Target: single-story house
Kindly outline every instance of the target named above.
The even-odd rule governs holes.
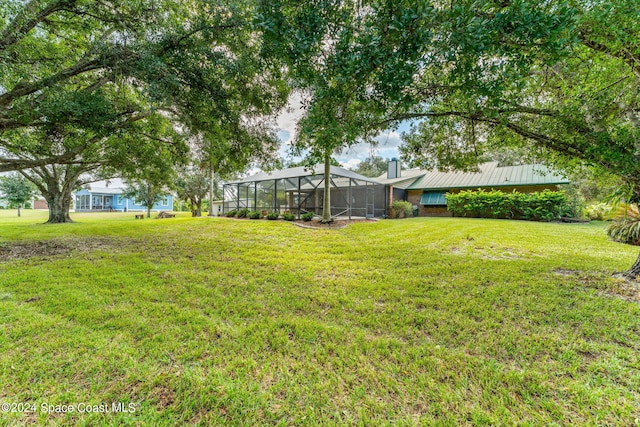
[[[383,217],[388,214],[390,204],[396,200],[407,200],[418,210],[418,216],[452,216],[446,207],[445,194],[458,192],[467,189],[495,189],[507,192],[517,191],[527,193],[548,190],[558,190],[560,185],[569,184],[568,180],[542,164],[532,164],[500,167],[496,161],[480,164],[478,172],[442,172],[417,169],[401,170],[400,162],[394,159],[388,163],[388,172],[376,178],[368,178],[341,167],[331,166],[331,215],[335,217]],[[298,216],[309,211],[321,215],[323,207],[324,189],[324,177],[321,165],[314,169],[302,167],[260,173],[224,185],[223,213],[244,208],[254,211],[290,212]]]
[[[74,193],[75,209],[76,212],[118,211],[124,212],[131,211],[146,211],[147,208],[139,201],[133,200],[122,195],[124,191],[124,183],[120,180],[112,180],[108,181],[99,181],[88,186]],[[173,211],[173,196],[168,194],[151,208],[155,211]]]
[[[546,189],[557,191],[560,185],[568,184],[569,180],[541,164],[530,164],[510,166],[499,166],[497,162],[489,162],[479,165],[479,172],[451,172],[425,171],[417,169],[412,169],[405,171],[399,171],[392,165],[388,173],[376,179],[390,186],[389,192],[392,196],[392,200],[407,200],[418,209],[418,216],[452,216],[446,207],[445,193],[455,193],[464,190],[493,189],[508,192],[516,191],[526,193],[542,191]]]

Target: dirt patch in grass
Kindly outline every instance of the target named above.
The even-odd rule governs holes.
[[[25,259],[36,257],[45,259],[53,257],[68,255],[74,252],[85,252],[93,250],[108,249],[116,246],[116,242],[112,239],[98,238],[93,238],[89,239],[64,239],[41,241],[17,242],[10,242],[0,243],[0,262]],[[119,241],[118,245],[121,246]]]
[[[615,280],[613,285],[609,286],[606,291],[607,293],[626,300],[629,301],[640,302],[640,281],[632,279],[620,274],[621,275],[615,275]]]
[[[640,281],[631,279],[621,274],[614,274],[614,281],[607,281],[605,277],[598,277],[589,275],[582,271],[558,268],[551,271],[557,275],[569,277],[573,277],[583,284],[589,286],[598,288],[602,294],[630,301],[640,302]],[[603,289],[603,282],[605,284]]]
[[[323,223],[319,220],[303,221],[296,221],[292,223],[295,225],[303,228],[318,229],[340,229],[345,227],[350,224],[354,223],[365,222],[378,222],[374,219],[353,219],[351,220],[335,220],[330,223]]]
[[[173,404],[175,400],[175,393],[170,389],[162,385],[158,385],[152,390],[152,395],[157,401],[158,406],[162,409],[166,408]]]

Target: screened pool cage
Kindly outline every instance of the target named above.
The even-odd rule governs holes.
[[[302,167],[288,169],[254,175],[239,181],[223,185],[224,194],[223,213],[246,208],[252,211],[265,212],[292,213],[299,218],[301,214],[312,212],[317,215],[322,215],[324,195],[324,176],[321,168],[310,170]],[[386,214],[387,196],[387,186],[343,168],[332,166],[330,175],[331,185],[331,216],[337,218],[368,218],[381,217]]]

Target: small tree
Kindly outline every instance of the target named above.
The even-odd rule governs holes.
[[[178,197],[183,200],[191,203],[191,212],[193,217],[198,217],[202,216],[202,204],[205,197],[210,189],[210,171],[204,169],[200,169],[193,165],[181,170],[175,184]]]
[[[128,182],[124,192],[123,191],[123,196],[129,198],[139,201],[144,206],[147,208],[147,218],[150,218],[151,209],[155,204],[159,202],[168,195],[168,193],[165,186],[160,183],[139,179]]]
[[[357,173],[366,177],[374,178],[379,176],[383,174],[387,171],[387,160],[379,156],[372,156],[374,157],[369,157],[360,163],[352,170]]]
[[[14,175],[4,177],[0,177],[0,192],[4,194],[4,197],[9,203],[17,206],[18,217],[22,216],[20,210],[22,206],[34,196],[34,188],[29,181],[22,177]]]

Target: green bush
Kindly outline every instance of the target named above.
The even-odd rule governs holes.
[[[295,216],[294,214],[290,213],[284,213],[282,216],[285,221],[294,221],[296,217]]]
[[[611,219],[613,214],[613,207],[607,203],[595,203],[585,207],[583,211],[583,215],[587,218],[591,220],[598,220],[602,221]]]
[[[266,215],[266,218],[269,220],[277,220],[279,217],[279,213],[277,212],[271,212]]]
[[[622,204],[618,210],[615,220],[611,223],[607,229],[607,233],[612,240],[623,243],[634,245],[640,245],[640,212],[637,204],[632,205],[628,204]]]
[[[301,218],[305,221],[309,221],[313,220],[313,219],[315,215],[313,212],[309,212],[302,215],[301,214]]]
[[[243,208],[239,210],[238,211],[236,215],[237,218],[246,218],[248,214],[251,211],[247,208]]]
[[[571,214],[572,208],[566,195],[562,192],[546,190],[533,193],[520,193],[516,191],[508,193],[497,190],[486,191],[481,189],[476,191],[472,190],[467,190],[456,193],[447,193],[446,197],[448,210],[452,212],[454,216],[460,216],[490,218],[499,218],[520,219],[538,221],[550,221]]]
[[[390,218],[405,218],[413,216],[413,208],[411,203],[407,201],[398,200],[392,202],[390,209]]]
[[[260,219],[261,217],[261,213],[256,211],[251,211],[247,213],[247,217],[250,219]]]
[[[224,215],[227,217],[235,217],[237,214],[237,210],[232,210],[228,212]]]

